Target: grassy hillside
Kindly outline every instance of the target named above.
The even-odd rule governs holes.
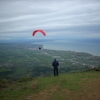
[[[100,72],[98,71],[90,71],[86,72],[78,73],[60,74],[58,77],[51,76],[47,77],[40,77],[32,79],[23,79],[19,81],[15,82],[13,80],[13,82],[5,80],[2,80],[0,83],[0,100],[100,100]]]

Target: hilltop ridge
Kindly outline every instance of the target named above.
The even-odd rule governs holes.
[[[89,72],[75,73],[65,74],[61,74],[57,77],[52,76],[46,77],[40,77],[29,80],[25,79],[15,82],[14,81],[11,83],[6,87],[0,91],[0,100],[100,100],[100,94],[99,96],[100,90],[100,72],[96,71],[87,71]]]

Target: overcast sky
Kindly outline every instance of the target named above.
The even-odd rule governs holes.
[[[100,39],[100,0],[0,0],[0,39],[9,39],[15,37],[24,37],[31,38],[32,32],[36,29],[42,29],[46,31],[47,35],[46,37],[57,37],[58,35],[64,37],[72,36],[81,37],[99,37]],[[43,37],[39,32],[36,36]]]

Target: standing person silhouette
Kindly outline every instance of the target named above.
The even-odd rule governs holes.
[[[52,65],[54,68],[54,76],[56,76],[57,75],[58,77],[58,68],[59,64],[57,60],[55,58],[53,62],[52,61]]]

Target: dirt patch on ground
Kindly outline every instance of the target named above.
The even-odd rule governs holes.
[[[51,88],[40,91],[38,94],[34,94],[30,96],[27,97],[27,100],[46,100],[51,97],[51,94],[52,96],[54,92],[55,93],[58,89],[60,85],[58,84],[55,86],[51,87]]]
[[[66,99],[63,100],[100,100],[100,78],[94,78],[96,79],[88,80],[88,81],[83,83],[82,86],[83,86],[80,90],[72,91],[68,91],[67,89],[63,90],[64,95]]]
[[[65,89],[61,89],[59,84],[56,85],[56,86],[49,88],[51,89],[46,89],[41,91],[37,94],[33,94],[33,95],[27,97],[26,100],[49,100],[51,98],[53,100],[100,100],[100,78],[94,78],[90,79],[86,79],[82,80],[82,82],[80,83],[82,87],[83,88],[81,88],[77,90],[68,90],[67,88]],[[53,98],[53,97],[55,94],[59,96],[61,98]]]
[[[83,94],[84,92],[84,99],[87,100],[100,100],[100,78],[94,78],[96,79],[92,79],[87,82],[86,83],[84,87]],[[83,99],[82,98],[82,100],[83,100]]]

